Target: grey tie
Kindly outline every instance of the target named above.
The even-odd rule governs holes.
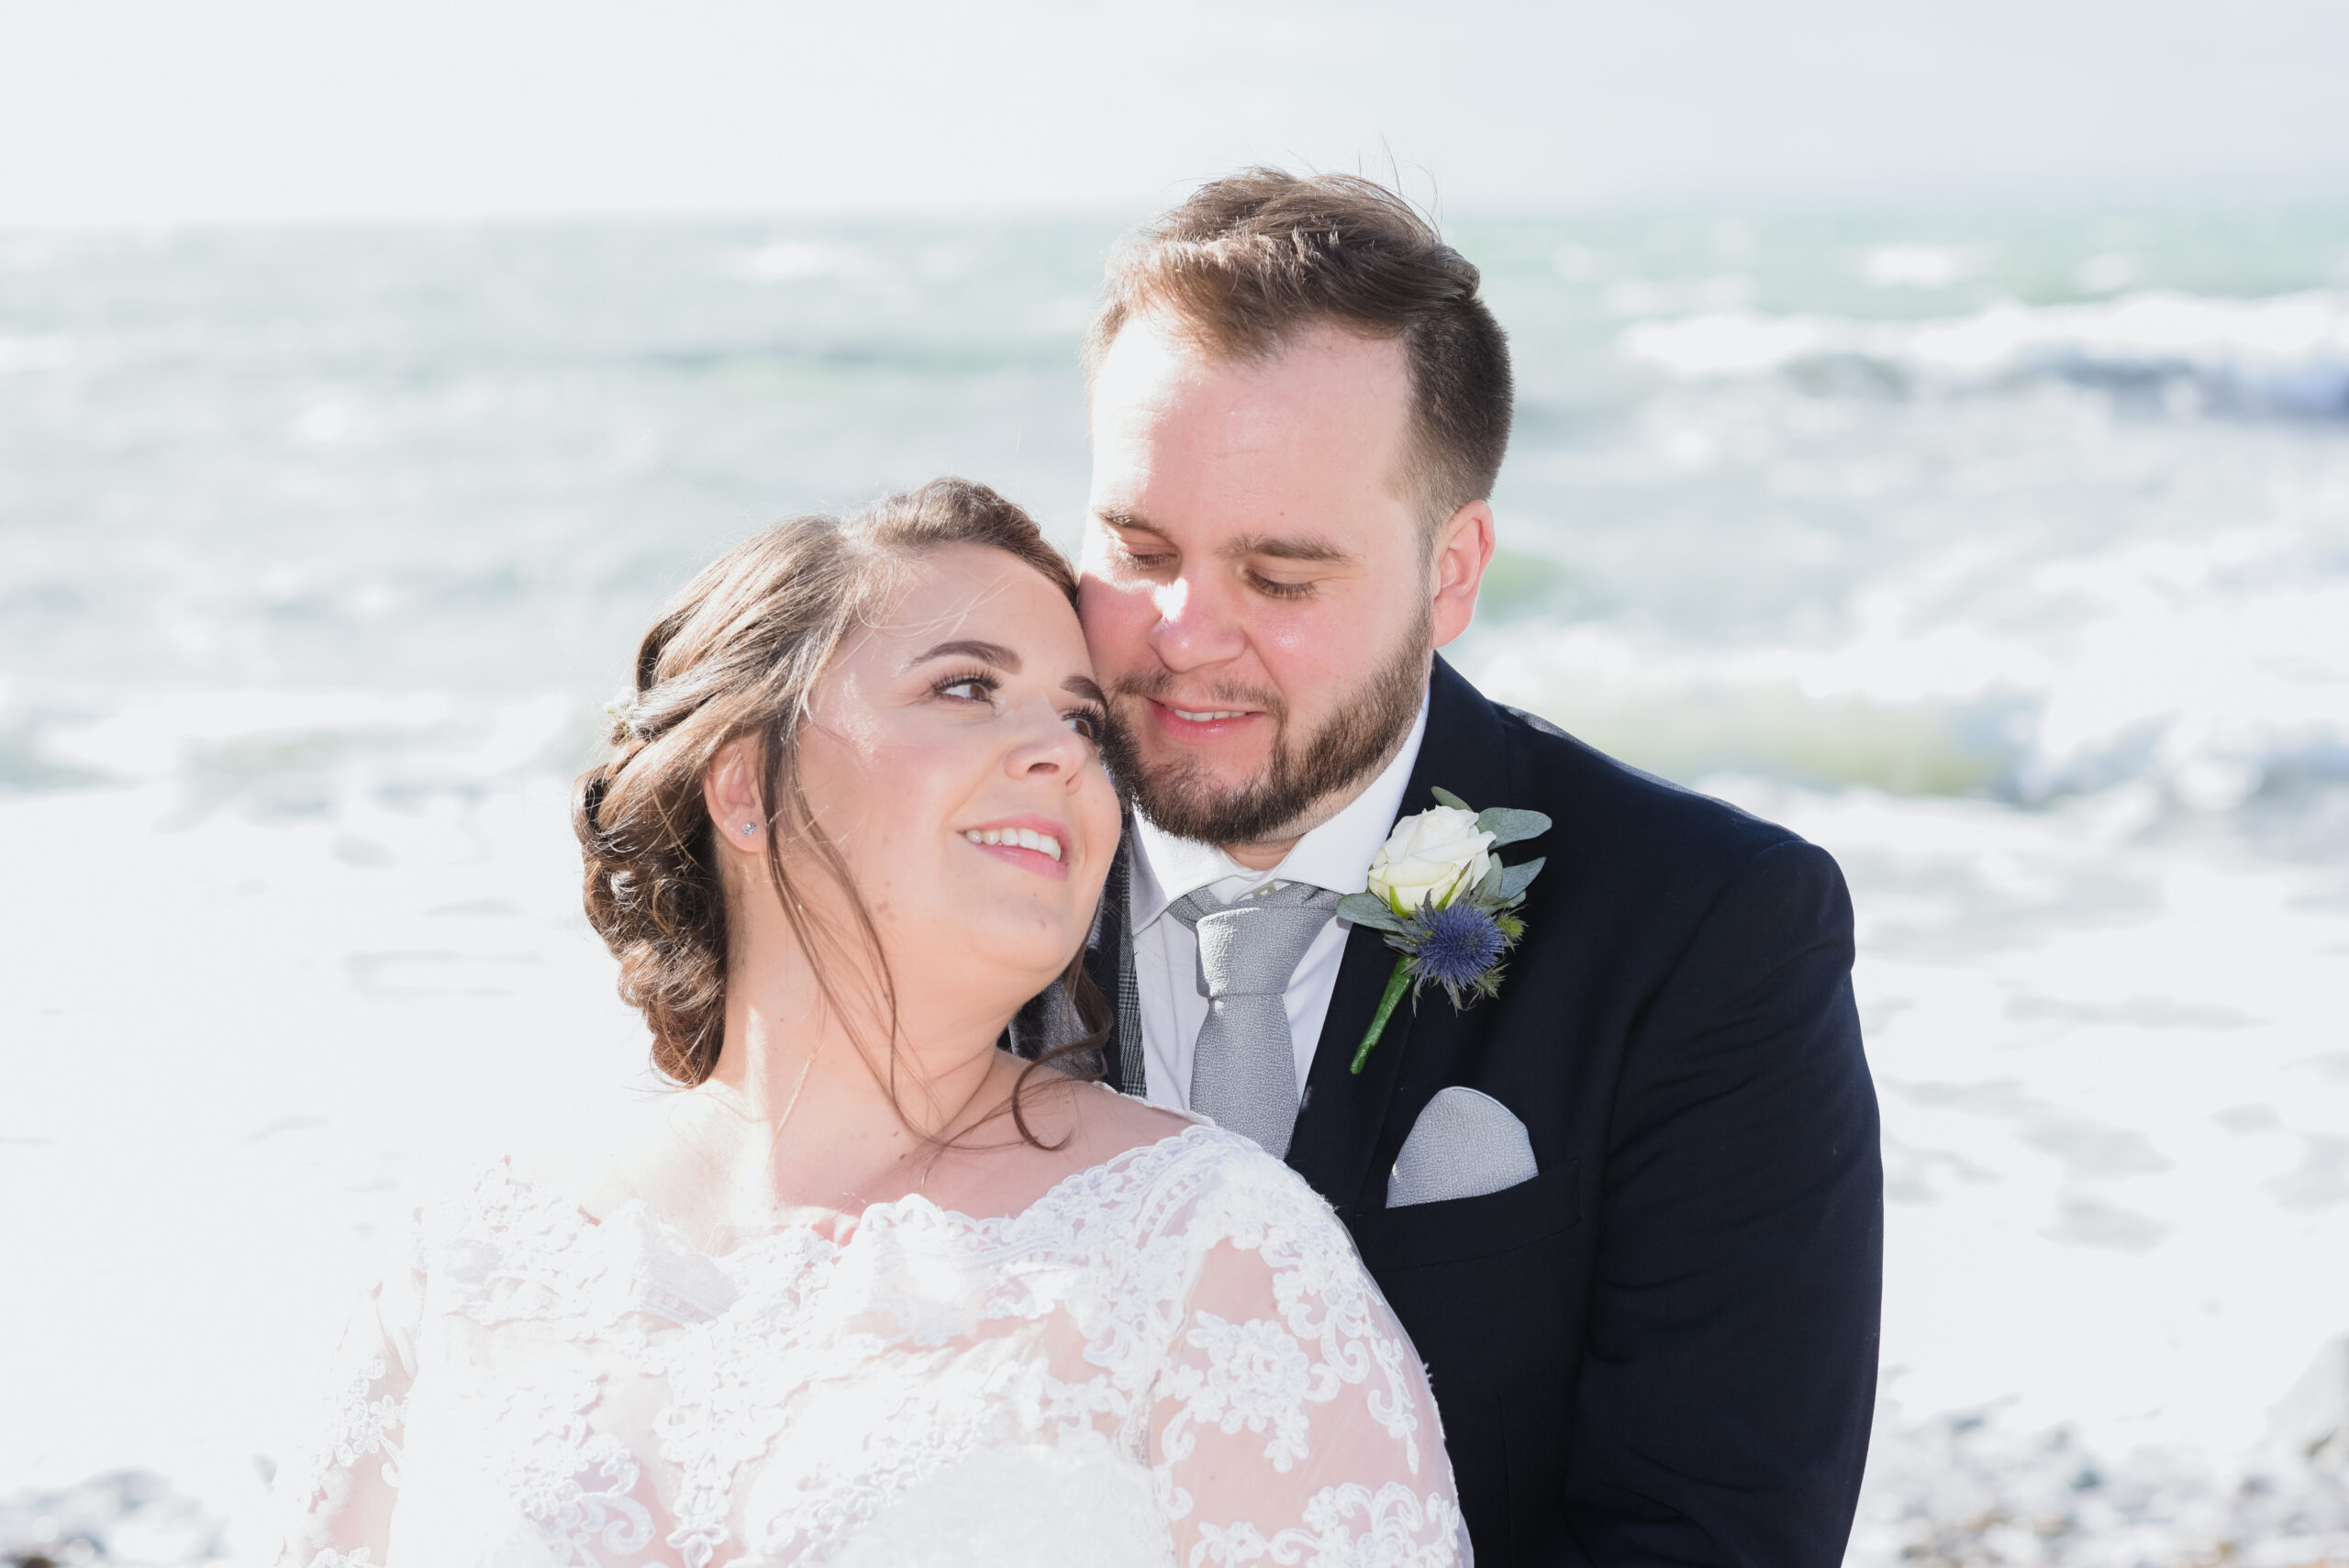
[[[1210,1006],[1196,1042],[1189,1091],[1190,1108],[1252,1140],[1275,1158],[1285,1158],[1298,1109],[1299,1093],[1285,996],[1290,978],[1312,941],[1334,914],[1341,895],[1301,883],[1292,883],[1224,905],[1204,889],[1174,903],[1167,911],[1196,933],[1201,984]]]

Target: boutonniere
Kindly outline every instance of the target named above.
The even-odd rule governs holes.
[[[1506,868],[1493,851],[1508,844],[1535,837],[1550,828],[1551,818],[1537,812],[1494,806],[1479,813],[1445,789],[1434,788],[1438,806],[1401,820],[1375,856],[1368,873],[1368,891],[1341,899],[1336,913],[1345,919],[1379,929],[1398,956],[1376,1011],[1349,1069],[1358,1075],[1407,988],[1416,1007],[1419,991],[1431,982],[1442,986],[1456,1010],[1498,992],[1503,957],[1523,934],[1525,925],[1514,912],[1545,862],[1541,858]]]

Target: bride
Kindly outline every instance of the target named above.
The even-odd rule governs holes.
[[[577,787],[587,909],[651,1029],[654,1064],[675,1084],[625,1137],[576,1163],[495,1163],[446,1203],[418,1211],[407,1258],[362,1304],[316,1454],[283,1474],[291,1523],[279,1562],[427,1568],[533,1564],[1144,1565],[1252,1563],[1453,1564],[1468,1557],[1436,1416],[1419,1362],[1321,1198],[1252,1143],[1082,1081],[1083,1048],[1030,1063],[1000,1048],[1015,1012],[1077,965],[1121,824],[1098,751],[1104,715],[1074,607],[1074,580],[1025,513],[980,485],[943,479],[852,518],[801,517],[748,540],[699,575],[643,638],[632,698],[615,706],[612,752]]]

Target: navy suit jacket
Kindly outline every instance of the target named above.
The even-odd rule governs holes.
[[[1782,828],[1614,762],[1536,717],[1490,703],[1439,658],[1433,669],[1428,726],[1401,811],[1425,810],[1440,784],[1475,806],[1538,809],[1553,826],[1502,858],[1547,857],[1522,911],[1527,927],[1497,996],[1457,1013],[1438,991],[1397,1010],[1361,1076],[1347,1072],[1394,961],[1376,930],[1352,931],[1287,1159],[1334,1207],[1427,1365],[1480,1566],[1645,1563],[1831,1566],[1842,1562],[1864,1465],[1876,1377],[1882,1220],[1877,1111],[1851,993],[1852,911],[1831,856]],[[1456,1084],[1493,1095],[1528,1127],[1540,1174],[1488,1195],[1388,1209],[1385,1177],[1430,1097]],[[1086,965],[1123,1018],[1106,1051],[1109,1081],[1132,1093],[1142,1085],[1122,875],[1114,876]]]

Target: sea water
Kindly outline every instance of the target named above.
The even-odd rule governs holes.
[[[2340,1472],[2349,1435],[2349,216],[2148,217],[1593,217],[1453,222],[1514,343],[1520,395],[1495,561],[1475,627],[1447,653],[1485,686],[1640,764],[1785,822],[1838,856],[1858,908],[1857,991],[1884,1111],[1888,1214],[1882,1409],[1855,1561],[2176,1562],[2229,1540],[2247,1562],[2349,1555]],[[722,546],[764,522],[955,472],[1001,487],[1073,544],[1087,479],[1078,340],[1119,219],[1087,218],[0,236],[0,1553],[86,1535],[119,1562],[254,1551],[256,1503],[353,1284],[404,1211],[449,1170],[644,1086],[641,1034],[580,915],[566,794],[653,606]]]

